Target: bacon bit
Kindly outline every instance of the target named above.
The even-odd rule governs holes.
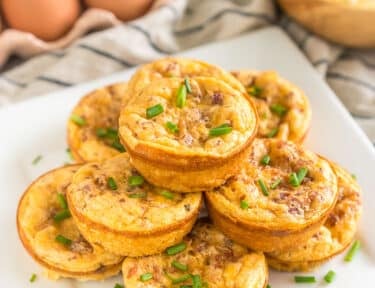
[[[192,145],[194,140],[192,136],[189,134],[185,134],[182,139],[185,144],[186,145],[190,146]]]
[[[222,105],[223,103],[223,95],[219,92],[214,92],[214,94],[212,96],[212,104],[217,105]]]
[[[189,212],[191,209],[190,204],[184,204],[184,207],[187,212]]]
[[[137,263],[136,265],[130,268],[127,274],[127,277],[128,279],[135,275],[137,272]]]
[[[78,240],[73,242],[70,246],[70,250],[73,252],[81,254],[88,254],[93,252],[93,249],[91,245],[82,237],[81,236]]]
[[[328,218],[327,221],[329,225],[329,226],[334,227],[339,221],[340,220],[338,215],[334,213],[331,213]]]
[[[299,208],[297,207],[292,207],[288,209],[288,213],[295,215],[295,214],[300,215],[302,214]]]
[[[101,174],[94,177],[94,183],[98,185],[99,186],[106,186],[107,184],[106,176],[103,174]]]

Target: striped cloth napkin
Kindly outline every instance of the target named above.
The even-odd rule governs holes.
[[[279,25],[289,34],[317,70],[336,93],[371,140],[375,144],[375,50],[361,51],[334,45],[310,33],[288,18],[281,14],[272,0],[171,0],[162,2],[160,6],[141,18],[106,30],[90,34],[77,41],[67,49],[44,54],[33,58],[0,75],[0,106],[57,90],[119,71],[182,50],[210,42],[233,37],[252,30],[271,25]]]

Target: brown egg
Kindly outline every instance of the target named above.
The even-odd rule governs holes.
[[[80,0],[0,0],[4,17],[7,24],[12,28],[32,33],[41,39],[49,41],[57,39],[65,34],[73,25],[76,20],[79,16],[81,11]]]
[[[84,0],[85,4],[89,7],[99,8],[103,9],[108,10],[115,14],[117,18],[121,19],[123,21],[127,21],[132,20],[145,14],[152,4],[153,0]]]

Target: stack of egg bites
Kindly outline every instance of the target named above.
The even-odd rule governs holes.
[[[32,183],[21,198],[17,215],[19,236],[24,246],[34,259],[46,268],[48,278],[70,277],[81,280],[104,279],[122,271],[124,287],[266,287],[268,282],[268,266],[283,271],[304,271],[312,269],[344,250],[353,240],[361,212],[360,187],[348,172],[334,163],[308,150],[301,145],[310,125],[311,113],[307,98],[302,91],[273,72],[241,71],[228,72],[216,66],[195,60],[176,58],[166,58],[141,66],[127,83],[121,83],[99,89],[83,97],[74,109],[68,122],[68,145],[77,164],[64,166],[46,173]],[[205,208],[209,217],[198,216]]]

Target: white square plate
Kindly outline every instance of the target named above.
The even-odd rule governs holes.
[[[336,271],[337,275],[335,282],[328,287],[369,287],[366,283],[375,283],[375,227],[372,222],[375,218],[375,194],[370,194],[375,192],[375,152],[374,147],[352,119],[341,103],[287,36],[278,28],[269,28],[234,39],[197,48],[180,55],[196,58],[230,69],[251,68],[263,70],[270,69],[278,71],[282,76],[295,83],[305,91],[311,102],[313,114],[312,125],[306,141],[307,146],[317,152],[339,163],[357,175],[358,180],[363,188],[364,213],[358,236],[362,244],[362,249],[351,263],[344,262],[342,254],[312,273],[317,277],[319,283],[306,285],[310,287],[325,287],[322,278],[329,269]],[[26,253],[18,239],[16,228],[16,207],[21,194],[34,178],[50,169],[61,165],[68,160],[65,150],[67,146],[65,139],[65,125],[71,110],[80,97],[90,90],[103,85],[128,79],[134,70],[115,74],[111,76],[14,105],[0,110],[0,131],[2,131],[0,141],[0,264],[0,282],[9,287],[30,287],[29,278],[32,273],[41,274],[41,270]],[[113,287],[115,282],[123,283],[119,277],[102,282],[90,282],[82,283],[70,280],[64,280],[53,283],[41,277],[31,287]],[[306,287],[305,284],[294,284],[294,273],[279,273],[272,271],[270,275],[270,283],[274,288],[291,287]],[[42,160],[36,165],[31,165],[32,160],[38,155],[43,155]]]

